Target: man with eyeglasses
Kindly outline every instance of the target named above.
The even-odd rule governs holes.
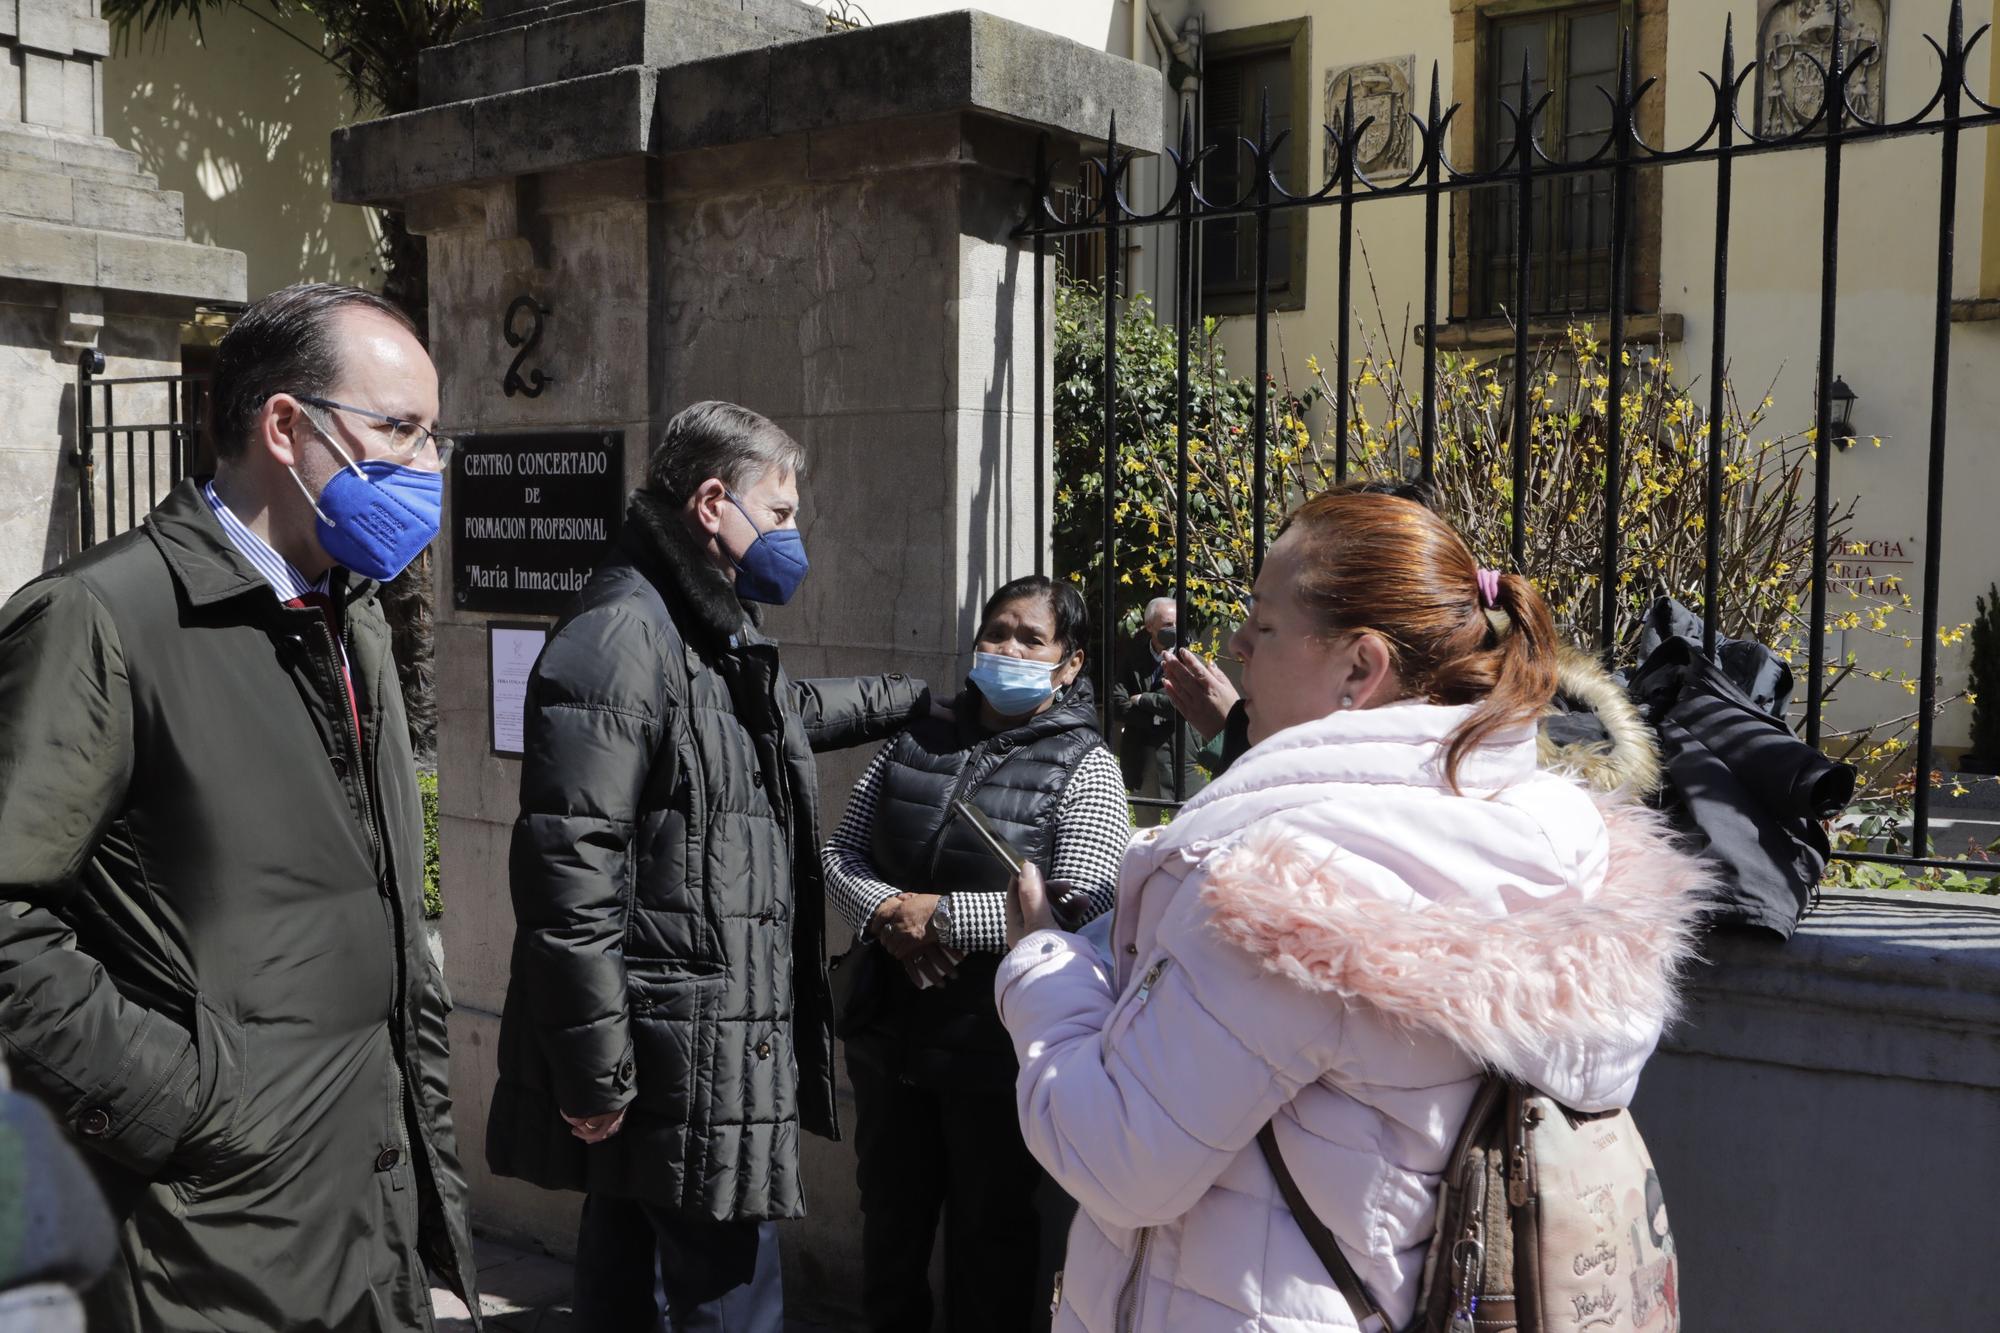
[[[0,1039],[18,1084],[44,1100],[90,1157],[120,1226],[121,1263],[89,1294],[92,1329],[430,1329],[427,1264],[478,1307],[448,1092],[444,986],[421,924],[422,819],[402,699],[377,592],[436,536],[448,442],[437,436],[438,376],[410,321],[381,298],[352,288],[303,284],[257,301],[220,344],[214,384],[215,476],[182,482],[143,524],[26,586],[0,610]]]

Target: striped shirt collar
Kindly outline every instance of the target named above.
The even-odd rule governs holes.
[[[331,568],[316,581],[308,580],[288,561],[238,518],[219,497],[211,480],[203,485],[203,495],[233,546],[268,582],[281,602],[294,601],[311,591],[324,595],[329,593]]]

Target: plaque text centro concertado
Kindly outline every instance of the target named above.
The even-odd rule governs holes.
[[[580,432],[464,436],[452,460],[453,602],[464,610],[556,615],[584,585],[618,529],[625,494],[622,433]]]

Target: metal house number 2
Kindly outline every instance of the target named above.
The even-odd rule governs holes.
[[[509,305],[503,324],[503,332],[507,345],[519,349],[509,366],[503,381],[503,392],[509,397],[519,395],[531,398],[540,396],[552,379],[539,368],[532,369],[525,380],[521,373],[523,363],[538,346],[542,336],[544,319],[551,310],[531,295],[522,294]],[[524,311],[528,312],[530,321],[525,332],[517,331],[517,317]]]

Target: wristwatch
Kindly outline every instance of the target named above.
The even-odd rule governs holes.
[[[940,898],[929,919],[930,934],[939,942],[948,946],[952,944],[953,910],[953,898],[949,895],[945,895]]]

